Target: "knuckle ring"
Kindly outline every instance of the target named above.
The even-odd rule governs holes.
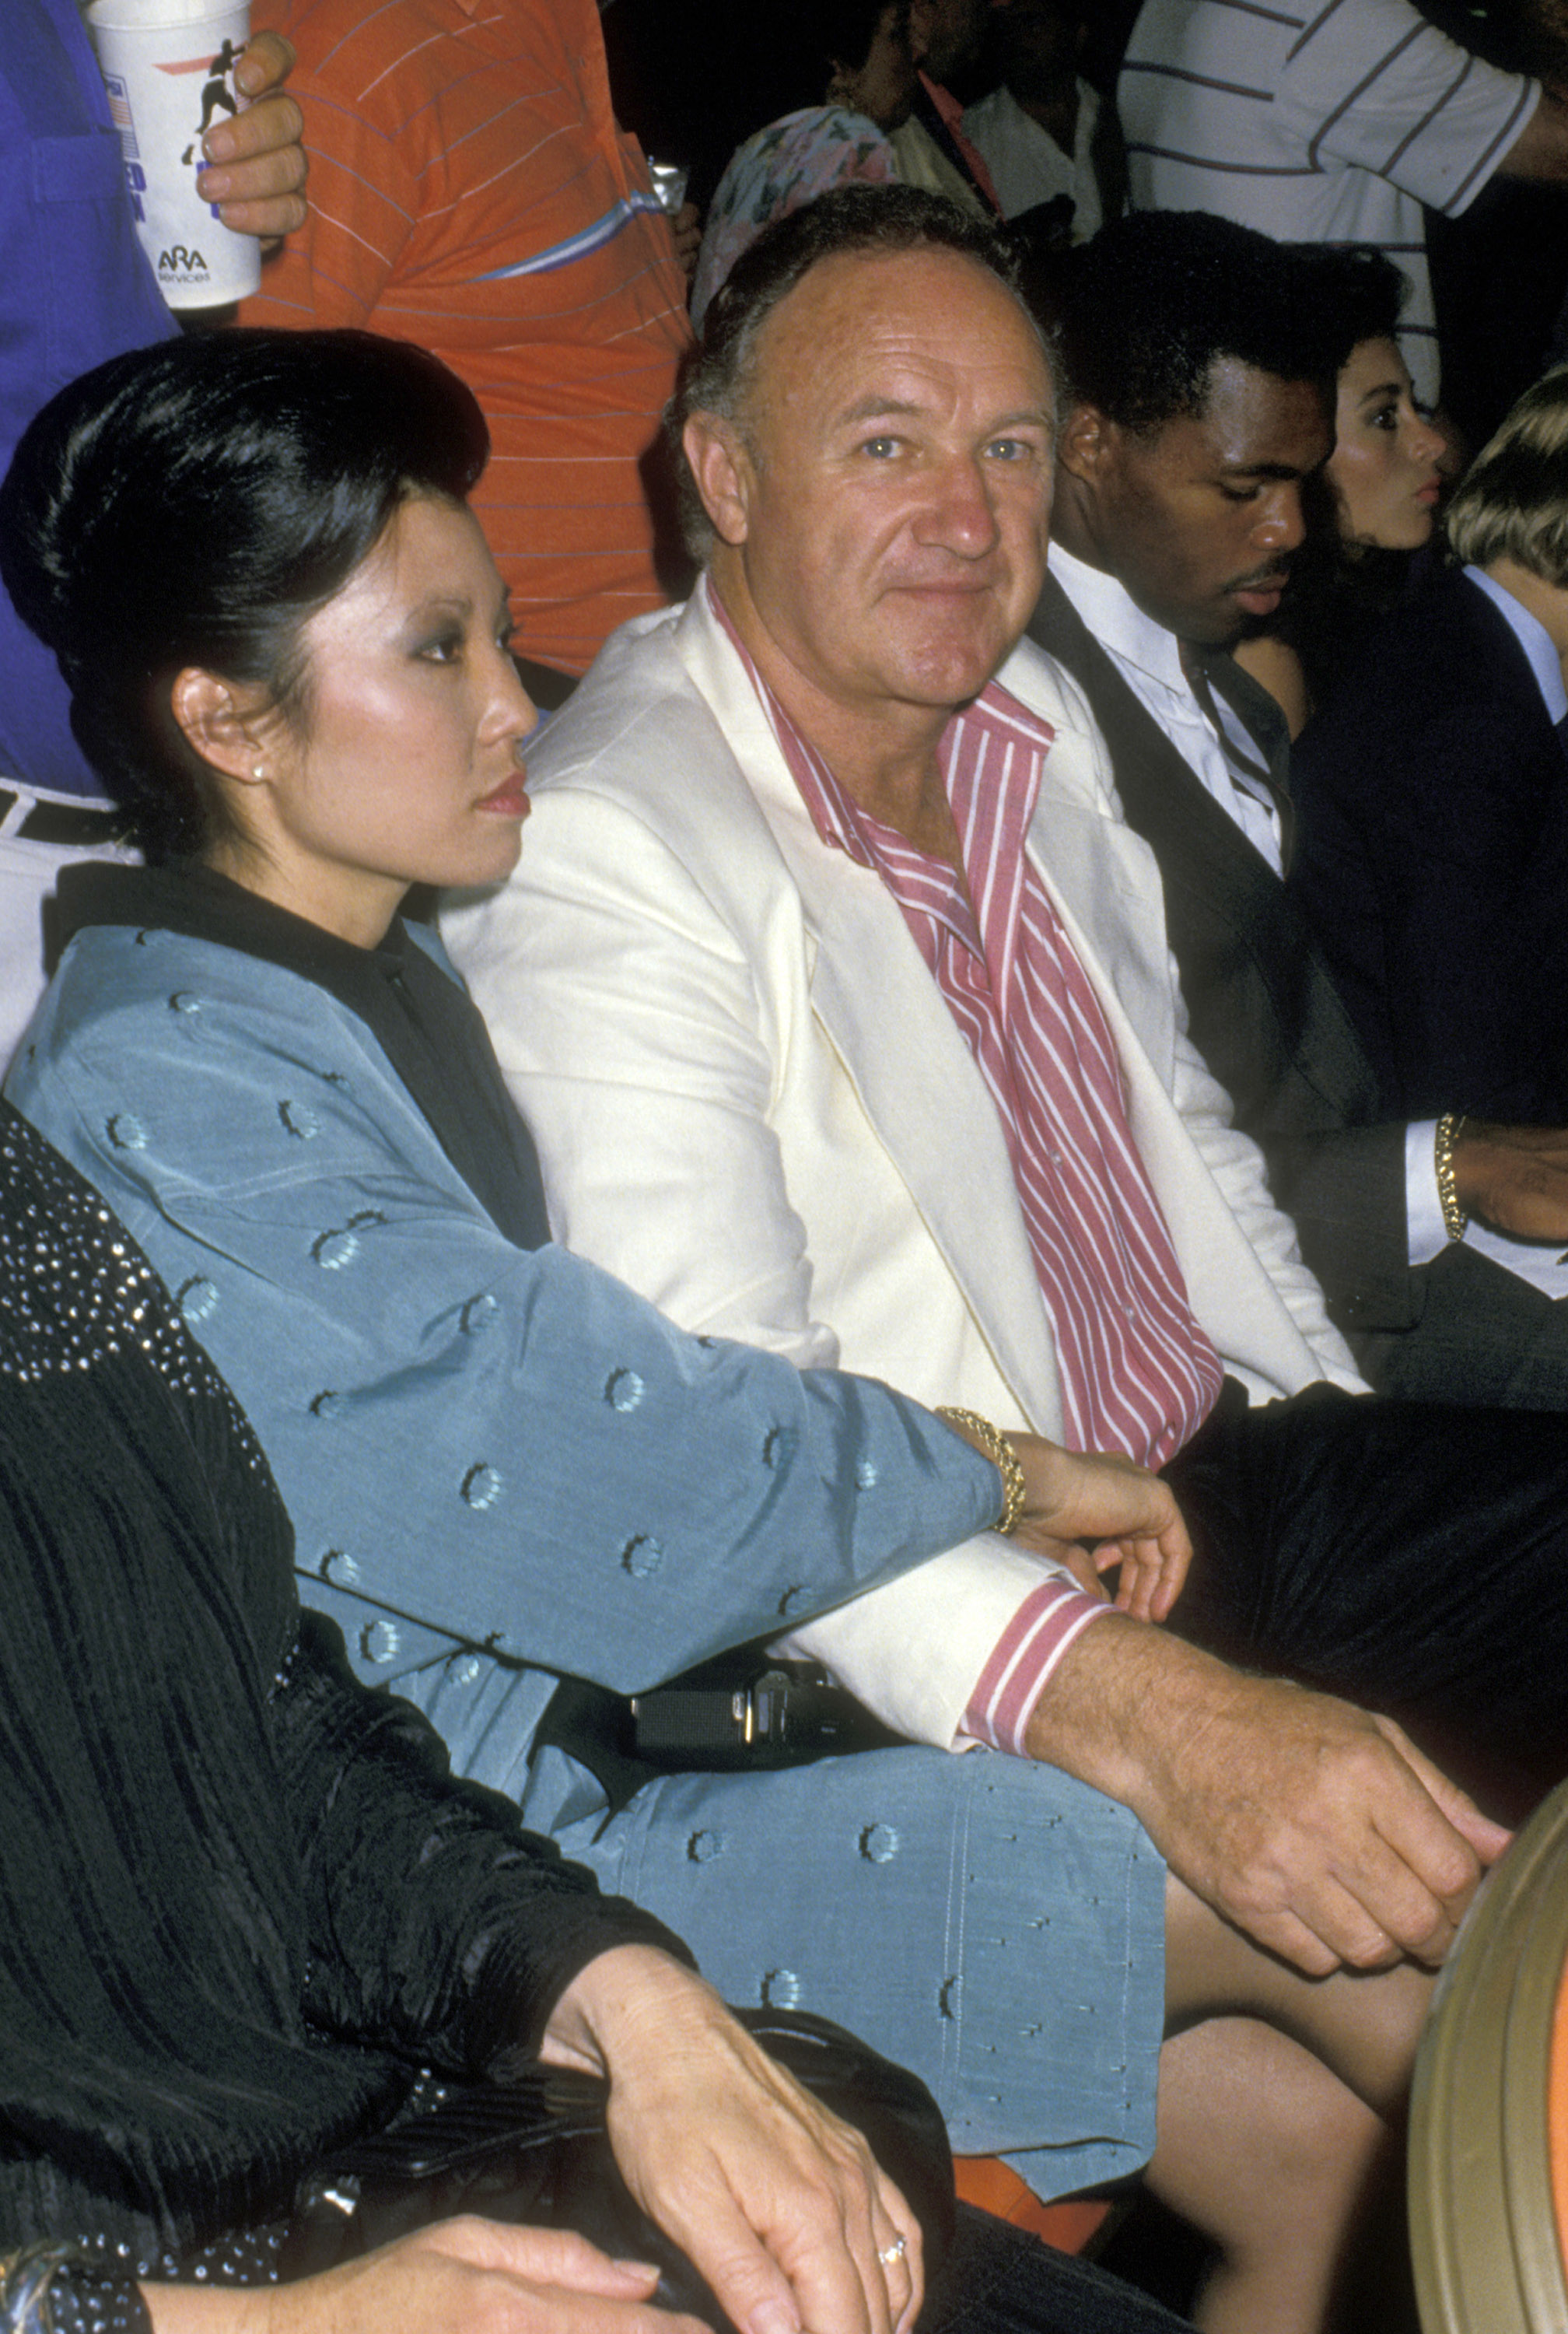
[[[908,2248],[906,2239],[902,2233],[898,2233],[890,2244],[878,2250],[877,2259],[884,2266],[890,2266],[906,2257]]]

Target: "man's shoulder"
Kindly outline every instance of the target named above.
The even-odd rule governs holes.
[[[405,105],[409,86],[428,92],[432,83],[480,54],[491,54],[498,39],[512,38],[509,13],[491,24],[477,23],[462,0],[383,0],[372,10],[361,0],[254,0],[255,29],[276,30],[293,44],[300,59],[290,83],[324,100],[380,119]],[[331,133],[330,115],[311,122],[312,143]]]
[[[730,833],[759,823],[757,791],[778,792],[782,762],[767,719],[734,651],[700,598],[630,622],[616,630],[529,758],[530,790],[542,812],[561,796],[591,796],[627,812],[685,853],[722,826]]]

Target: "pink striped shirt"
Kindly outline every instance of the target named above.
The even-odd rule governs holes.
[[[1044,1303],[1055,1339],[1063,1402],[1063,1442],[1071,1450],[1115,1450],[1158,1467],[1191,1437],[1216,1401],[1224,1374],[1216,1350],[1192,1314],[1174,1249],[1131,1135],[1115,1042],[1024,845],[1053,732],[995,683],[948,723],[938,750],[967,880],[861,809],[793,724],[752,664],[715,595],[712,600],[760,695],[822,840],[879,874],[894,898],[982,1074],[1003,1125]],[[1018,1750],[1027,1717],[1062,1654],[1105,1606],[1053,1577],[1024,1601],[986,1666],[967,1711],[965,1731],[1000,1748]]]

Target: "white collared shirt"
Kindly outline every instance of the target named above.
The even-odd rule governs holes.
[[[1568,716],[1568,692],[1559,650],[1544,627],[1513,593],[1474,564],[1465,564],[1462,574],[1492,602],[1511,629],[1527,660],[1550,719],[1555,725]]]
[[[1259,852],[1276,876],[1284,872],[1278,812],[1265,789],[1247,773],[1245,763],[1257,761],[1260,748],[1222,700],[1215,699],[1221,725],[1217,729],[1198,698],[1183,668],[1177,637],[1141,611],[1120,582],[1052,543],[1048,566],[1087,627],[1112,660],[1127,683],[1217,803]]]

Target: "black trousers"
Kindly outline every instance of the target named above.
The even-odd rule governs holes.
[[[1188,2324],[1132,2287],[1086,2262],[1056,2252],[1008,2224],[960,2205],[954,2245],[947,2267],[929,2292],[915,2334],[1179,2334]]]
[[[1207,1425],[1164,1471],[1191,1527],[1197,1551],[1188,1587],[1171,1618],[1172,1630],[1242,1666],[1291,1677],[1395,1717],[1460,1779],[1515,1809],[1568,1771],[1568,1417],[1554,1413],[1461,1408],[1381,1398],[1352,1398],[1327,1386],[1249,1412],[1241,1388],[1229,1384]]]

